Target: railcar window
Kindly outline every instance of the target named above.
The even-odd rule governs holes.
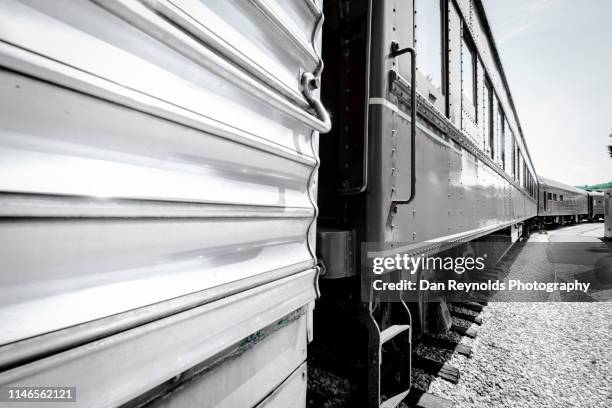
[[[501,107],[502,106],[498,106],[498,111],[497,109],[498,115],[499,132],[500,156],[501,165],[505,170],[505,123],[503,111]]]
[[[514,139],[514,135],[512,135],[512,176],[516,181],[516,148],[517,150],[516,140]]]
[[[548,195],[548,200],[552,200],[552,193],[549,192]]]
[[[443,93],[443,48],[442,21],[442,1],[438,0],[418,0],[416,3],[416,34],[417,66],[420,72],[428,78],[431,83]]]
[[[492,86],[489,79],[487,77],[485,80],[485,88],[484,111],[485,117],[484,119],[486,136],[488,139],[488,149],[490,157],[494,158],[495,151],[494,144],[494,130],[492,110],[493,106],[493,95]]]
[[[560,195],[560,201],[564,201],[564,199],[563,195]]]
[[[476,69],[476,53],[469,39],[463,36],[462,43],[462,92],[467,101],[472,104],[477,112],[477,108]]]
[[[555,192],[553,195],[553,200],[556,201],[557,201],[557,195]]]

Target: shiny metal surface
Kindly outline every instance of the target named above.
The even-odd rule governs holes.
[[[0,6],[0,170],[0,384],[71,382],[79,388],[81,406],[108,406],[125,402],[215,355],[268,324],[312,302],[316,294],[315,249],[318,133],[332,126],[314,85],[322,67],[319,56],[322,12],[316,0],[292,2],[265,1],[258,7],[244,1],[136,0],[91,1],[63,0],[52,2],[6,0]],[[256,386],[262,396],[248,400],[251,406],[259,402],[302,364],[305,358],[297,348],[286,369]],[[313,328],[310,305],[299,332],[306,338]],[[98,399],[93,398],[100,387],[108,391]],[[289,35],[296,47],[285,47]],[[236,397],[251,395],[237,389]]]
[[[198,364],[211,365],[220,357],[218,353],[237,344],[254,332],[283,318],[289,312],[299,309],[315,299],[313,284],[314,271],[307,271],[165,318],[7,371],[0,373],[0,382],[3,386],[18,385],[25,386],[70,384],[78,388],[76,407],[116,406],[129,401]],[[253,404],[265,397],[271,388],[279,383],[305,360],[306,331],[304,314],[294,325],[287,325],[279,329],[283,346],[265,354],[265,362],[244,373],[250,375],[218,377],[217,382],[227,382],[227,386],[208,387],[210,392],[206,406],[221,406],[228,407],[252,405],[232,405],[232,401],[249,401]],[[251,380],[267,386],[236,388],[238,382]],[[268,363],[281,372],[261,371]],[[229,373],[237,373],[236,368],[226,367]],[[275,377],[265,379],[271,373]],[[265,338],[261,344],[265,347]]]
[[[357,244],[354,231],[323,228],[317,229],[317,257],[323,260],[323,268],[320,276],[325,279],[335,279],[358,275],[356,259],[357,249]]]

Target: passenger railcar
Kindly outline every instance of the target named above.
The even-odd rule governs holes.
[[[571,222],[574,223],[578,222],[589,217],[589,196],[586,191],[554,180],[540,176],[539,183],[538,222],[546,224],[563,224]]]
[[[596,191],[588,191],[588,217],[589,221],[596,221],[604,219],[604,193]]]
[[[362,242],[381,243],[404,255],[442,251],[496,232],[515,232],[537,215],[536,195],[538,182],[481,0],[377,1],[373,0],[283,1],[110,0],[49,2],[6,0],[0,2],[0,204],[0,386],[76,386],[76,406],[305,407],[307,342],[314,334],[313,355],[345,358],[356,380],[352,406],[393,407],[400,403],[410,386],[410,350],[412,338],[442,320],[444,300],[431,309],[426,296],[411,304],[361,297]],[[334,125],[329,135],[330,117],[319,100],[318,83]],[[390,374],[395,381],[383,381],[383,372]]]
[[[324,270],[320,284],[322,295],[315,311],[315,346],[328,347],[344,361],[360,361],[367,374],[359,383],[363,392],[356,401],[367,401],[367,407],[379,407],[382,395],[401,397],[409,382],[405,375],[410,337],[440,325],[439,316],[444,316],[444,301],[431,308],[425,296],[417,303],[389,303],[375,297],[361,298],[359,290],[364,256],[360,242],[378,243],[389,248],[386,254],[408,254],[433,253],[500,231],[510,235],[536,216],[537,178],[485,13],[480,1],[362,1],[325,1],[326,22],[323,28],[323,58],[326,65],[322,77],[322,98],[333,119],[332,131],[320,140],[319,226],[318,251]],[[402,378],[399,384],[380,380],[383,372],[390,373],[389,378]],[[392,341],[401,352],[393,352]]]
[[[317,1],[67,0],[62,1],[4,0],[0,2],[0,332],[0,386],[76,387],[76,400],[62,406],[99,407],[154,405],[189,407],[304,407],[306,402],[306,344],[312,328],[312,311],[317,294],[315,254],[317,155],[318,132],[328,130],[330,123],[313,87],[322,67],[320,52],[322,11]],[[0,405],[22,407],[25,403],[5,401]]]
[[[610,240],[612,239],[612,189],[604,190],[604,235],[605,239]]]

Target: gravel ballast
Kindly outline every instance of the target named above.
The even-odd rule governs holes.
[[[483,310],[484,325],[480,327],[477,339],[462,338],[462,342],[472,346],[473,356],[469,358],[454,353],[447,362],[461,370],[461,376],[457,385],[438,378],[433,378],[428,387],[428,392],[453,400],[458,408],[471,407],[612,407],[612,302],[598,303],[492,303]]]

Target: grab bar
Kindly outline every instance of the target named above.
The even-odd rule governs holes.
[[[393,200],[393,204],[408,204],[415,198],[416,174],[415,155],[416,139],[416,134],[417,104],[416,81],[416,50],[411,47],[400,48],[398,43],[394,41],[391,45],[391,57],[394,58],[406,53],[410,53],[411,57],[411,137],[411,189],[409,198],[405,200]]]

